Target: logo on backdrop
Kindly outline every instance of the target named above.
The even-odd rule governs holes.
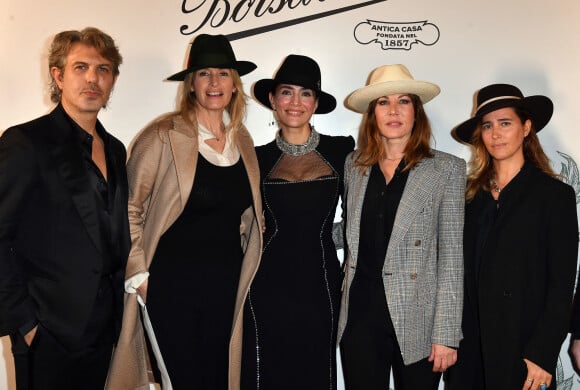
[[[191,35],[205,27],[218,28],[228,21],[236,23],[242,22],[246,17],[259,19],[270,14],[276,14],[282,11],[294,11],[298,6],[305,7],[315,3],[310,0],[261,0],[257,1],[251,0],[182,0],[181,13],[186,14],[192,14],[196,20],[201,20],[197,26],[181,25],[180,32],[184,35]],[[332,9],[328,11],[285,21],[227,35],[230,41],[264,33],[291,26],[304,23],[380,3],[388,0],[371,0],[340,8]],[[326,0],[318,0],[319,4]]]
[[[426,21],[410,22],[387,22],[368,20],[358,24],[354,30],[354,36],[357,42],[361,44],[365,44],[378,43],[384,51],[389,49],[400,50],[410,50],[413,45],[417,43],[422,44],[427,46],[431,46],[438,42],[440,35],[439,28],[435,25]]]

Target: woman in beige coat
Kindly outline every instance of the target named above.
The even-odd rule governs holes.
[[[262,244],[261,233],[262,229],[258,166],[251,137],[242,123],[245,112],[246,96],[243,91],[240,76],[255,70],[255,64],[237,60],[226,37],[205,35],[197,36],[192,44],[187,69],[172,76],[168,80],[183,80],[183,89],[179,111],[164,116],[144,129],[134,141],[128,163],[129,191],[129,212],[132,246],[127,265],[125,310],[121,335],[111,368],[108,389],[146,389],[153,376],[147,372],[151,365],[157,381],[161,380],[164,389],[239,389],[243,306],[251,282],[258,267]],[[157,341],[152,341],[154,351],[158,345],[164,363],[150,364],[154,360],[148,352],[138,307],[138,297],[147,304]]]

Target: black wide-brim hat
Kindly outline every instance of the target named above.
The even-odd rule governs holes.
[[[538,132],[545,127],[551,118],[553,111],[553,103],[548,97],[541,95],[536,95],[524,97],[522,93],[517,87],[507,84],[493,84],[485,87],[478,91],[476,101],[477,106],[473,117],[460,124],[452,130],[452,136],[461,143],[472,144],[471,138],[481,119],[485,115],[496,110],[508,107],[521,108],[530,115],[532,121],[536,132]]]
[[[318,101],[318,105],[315,114],[322,114],[328,113],[334,110],[336,106],[336,99],[331,95],[321,90],[321,74],[319,66],[312,58],[305,56],[292,54],[287,56],[275,75],[274,79],[261,79],[254,84],[253,93],[255,98],[266,107],[272,109],[269,97],[269,93],[274,91],[275,87],[280,84],[297,85],[315,91]]]
[[[247,74],[256,69],[257,66],[252,62],[246,61],[237,61],[230,43],[224,35],[218,35],[200,34],[192,42],[186,69],[168,77],[167,80],[174,81],[183,81],[188,74],[204,68],[226,68],[235,69],[240,76]]]

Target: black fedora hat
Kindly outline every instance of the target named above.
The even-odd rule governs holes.
[[[268,108],[272,109],[269,99],[269,93],[274,91],[276,85],[282,84],[297,85],[315,91],[318,101],[318,106],[315,112],[317,114],[324,114],[333,111],[336,106],[336,99],[331,95],[321,90],[321,73],[318,64],[312,58],[305,56],[292,54],[287,56],[275,75],[274,79],[262,79],[256,82],[253,89],[254,96],[257,100]]]
[[[228,39],[223,35],[217,35],[201,34],[196,37],[192,43],[189,55],[186,69],[168,77],[167,80],[176,81],[181,81],[185,79],[186,75],[197,70],[205,68],[228,68],[237,70],[240,76],[247,74],[256,69],[256,65],[248,61],[237,61],[235,55]]]
[[[520,108],[524,110],[530,115],[536,132],[539,132],[549,121],[553,112],[553,103],[548,97],[541,95],[536,95],[524,97],[521,91],[515,86],[508,84],[491,84],[479,90],[477,94],[476,102],[477,106],[474,116],[460,124],[452,130],[453,137],[460,142],[470,144],[473,133],[482,117],[489,113],[499,109],[509,107]]]

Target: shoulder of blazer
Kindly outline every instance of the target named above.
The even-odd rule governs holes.
[[[237,130],[236,135],[237,139],[237,143],[240,148],[250,149],[254,149],[254,143],[252,138],[247,128],[243,125]]]
[[[21,124],[14,126],[6,131],[18,129],[24,133],[32,141],[38,141],[50,144],[56,143],[69,136],[72,134],[71,127],[66,118],[64,110],[61,105],[57,105],[50,113]]]
[[[195,130],[191,128],[191,126],[186,124],[182,117],[178,114],[174,113],[168,113],[160,116],[149,123],[135,136],[129,148],[129,154],[132,154],[142,149],[149,149],[154,145],[164,144],[169,146],[169,137],[170,131],[182,135],[188,138],[192,138],[195,143],[197,142],[197,137],[195,137]]]
[[[157,133],[161,139],[167,138],[169,132],[174,131],[182,134],[188,137],[192,138],[196,136],[196,131],[192,126],[186,123],[180,113],[168,113],[160,116],[146,125],[137,137],[138,137],[143,133]]]
[[[533,192],[537,192],[544,195],[550,199],[557,198],[563,196],[568,196],[571,194],[575,195],[574,188],[557,177],[553,177],[543,172],[535,166],[530,166],[530,179],[529,184],[537,189]]]
[[[433,158],[435,165],[435,169],[461,169],[465,170],[466,165],[466,161],[454,155],[448,153],[433,149],[434,156]]]

